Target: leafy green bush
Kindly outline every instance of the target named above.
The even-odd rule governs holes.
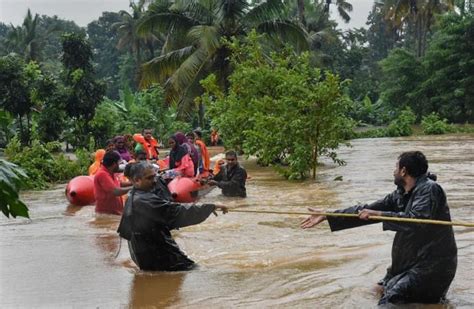
[[[287,164],[289,171],[283,175],[291,179],[307,177],[309,173],[315,179],[319,156],[327,156],[341,164],[336,158],[335,152],[350,130],[352,123],[345,115],[352,103],[344,94],[343,85],[338,76],[328,72],[322,72],[310,65],[310,56],[306,53],[298,55],[289,49],[268,55],[258,42],[258,37],[253,31],[247,43],[242,45],[237,41],[228,44],[233,53],[232,62],[234,70],[230,77],[230,87],[227,92],[221,91],[215,75],[211,75],[200,83],[206,91],[200,100],[207,108],[208,115],[212,118],[212,126],[218,129],[224,137],[226,145],[237,150],[242,150],[249,155],[255,155],[263,164],[274,164],[280,162]]]
[[[405,108],[398,117],[390,123],[387,129],[387,135],[391,137],[408,136],[412,134],[412,130],[411,126],[415,123],[416,117],[415,115],[409,107]]]
[[[79,150],[76,155],[80,160],[72,160],[62,153],[56,154],[52,154],[47,148],[57,150],[58,143],[49,143],[47,146],[34,139],[30,147],[22,147],[17,137],[15,136],[7,146],[4,153],[11,162],[20,166],[26,173],[28,177],[24,182],[25,188],[32,189],[44,189],[48,187],[50,183],[66,181],[80,174],[85,174],[90,163],[90,159],[85,159],[85,154]]]
[[[452,130],[446,119],[440,119],[439,115],[435,113],[431,113],[431,114],[422,118],[421,126],[424,133],[427,134],[443,134],[447,133]]]

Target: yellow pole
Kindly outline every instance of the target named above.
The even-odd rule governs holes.
[[[376,216],[370,216],[368,220],[385,221],[392,221],[412,223],[429,224],[456,226],[474,227],[474,223],[457,221],[451,221],[433,220],[427,219],[405,218],[396,217]],[[260,210],[234,209],[230,208],[228,212],[253,213],[281,214],[294,215],[318,215],[336,217],[341,217],[358,218],[357,214],[338,213],[326,212],[283,212]]]

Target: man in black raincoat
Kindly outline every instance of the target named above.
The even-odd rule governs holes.
[[[396,231],[392,249],[392,264],[387,270],[386,276],[378,283],[384,291],[378,305],[389,303],[399,304],[404,303],[437,303],[442,302],[455,275],[457,264],[457,249],[452,228],[451,226],[407,223],[384,221],[382,229]],[[370,216],[383,216],[409,218],[429,219],[451,221],[445,193],[441,187],[427,175],[428,163],[424,155],[418,151],[402,153],[399,157],[394,173],[394,181],[398,188],[384,198],[368,205],[350,207],[336,212],[347,213],[358,213],[360,218],[341,218],[312,215],[302,222],[302,228],[310,228],[328,219],[331,231],[336,231],[378,222],[376,221],[367,221]]]
[[[224,167],[222,167],[218,174],[213,177],[213,179],[208,181],[208,185],[215,185],[221,189],[224,196],[235,197],[233,196],[242,197],[246,197],[246,189],[245,185],[247,177],[247,174],[244,168],[240,166],[238,162],[237,155],[235,151],[228,151],[225,156],[227,163]]]
[[[220,205],[209,204],[195,205],[184,205],[172,202],[159,193],[155,182],[156,174],[152,165],[146,162],[141,162],[136,164],[128,171],[134,186],[127,200],[118,231],[121,237],[128,240],[130,253],[133,260],[141,270],[154,271],[170,271],[189,270],[196,264],[183,253],[171,235],[170,230],[200,223],[218,208],[227,213],[227,207]]]

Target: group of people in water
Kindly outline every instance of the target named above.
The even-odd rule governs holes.
[[[109,190],[115,198],[130,190],[123,212],[120,204],[115,206],[118,214],[122,214],[118,232],[121,237],[128,240],[131,258],[140,269],[148,271],[175,271],[192,269],[196,264],[181,251],[171,234],[170,230],[200,223],[218,209],[225,213],[229,210],[224,204],[176,204],[167,192],[166,184],[157,178],[157,170],[154,160],[158,159],[158,144],[149,131],[145,130],[137,139],[144,151],[144,160],[134,158],[138,162],[127,166],[126,171],[129,183],[121,183],[110,175],[120,170],[120,161],[128,156],[120,150],[106,152],[102,160],[101,166],[95,175],[95,185],[104,185],[104,191]],[[383,221],[383,229],[396,232],[392,250],[392,262],[385,276],[377,285],[381,297],[378,304],[423,303],[438,303],[444,300],[457,268],[457,249],[452,226]],[[334,217],[314,214],[301,221],[301,228],[308,229],[328,220],[331,232],[381,222],[368,219],[372,216],[429,219],[451,221],[450,214],[445,193],[432,174],[428,173],[428,162],[424,154],[418,151],[403,152],[398,158],[393,175],[397,189],[380,200],[370,204],[359,205],[336,211],[342,213],[358,214],[358,218]],[[168,167],[173,173],[191,177],[210,171],[207,149],[200,139],[199,133],[194,132],[194,140],[190,135],[176,134],[167,141],[170,149]],[[226,153],[226,166],[216,165],[217,173],[210,172],[207,183],[221,188],[224,195],[246,197],[245,181],[247,177],[246,171],[238,163],[236,152],[230,151]],[[97,204],[96,209],[100,212],[103,204],[114,204],[113,199],[100,194],[96,194]]]
[[[238,164],[236,152],[230,151],[226,154],[227,165],[224,160],[218,160],[212,170],[209,152],[205,143],[202,139],[202,132],[198,129],[186,134],[178,132],[168,138],[169,154],[160,160],[160,143],[153,137],[151,129],[145,129],[141,132],[133,135],[134,146],[123,136],[117,136],[109,142],[106,148],[97,150],[95,154],[95,161],[89,168],[89,175],[94,176],[94,190],[96,198],[96,212],[120,215],[123,211],[123,201],[122,196],[132,189],[131,173],[131,166],[139,162],[149,162],[160,174],[160,181],[168,182],[178,176],[193,178],[201,183],[221,188],[224,195],[246,197],[245,183],[247,178],[245,170]]]

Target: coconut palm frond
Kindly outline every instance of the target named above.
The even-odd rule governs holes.
[[[206,26],[202,25],[200,26],[196,26],[192,28],[187,34],[189,39],[193,42],[197,43],[200,47],[205,49],[209,55],[211,54],[221,46],[220,40],[220,36],[218,30],[215,26]]]
[[[141,87],[145,87],[150,85],[156,82],[163,82],[177,70],[183,62],[187,58],[192,55],[195,48],[191,46],[186,47],[178,50],[175,50],[159,57],[157,57],[148,62],[143,65],[143,70],[142,74]]]
[[[249,5],[247,1],[243,0],[217,0],[218,9],[216,13],[217,21],[221,22],[233,20],[239,20],[248,10]]]
[[[256,25],[262,22],[275,19],[281,18],[283,15],[285,7],[283,2],[280,0],[268,0],[261,3],[252,8],[246,15],[244,18],[244,23],[251,25]]]
[[[294,47],[297,52],[309,49],[307,34],[302,28],[289,21],[281,20],[276,20],[263,23],[257,26],[257,31],[261,33],[265,33],[272,37],[276,38],[280,40],[285,43],[288,43]]]
[[[138,26],[137,31],[140,35],[149,33],[155,30],[165,33],[172,31],[179,33],[182,32],[186,32],[190,28],[198,23],[197,21],[186,16],[182,14],[176,13],[169,13],[165,12],[165,13],[148,14],[139,22]]]
[[[206,64],[209,57],[210,56],[205,49],[199,48],[185,60],[169,79],[170,84],[174,89],[178,91],[182,91],[194,82],[196,81],[196,78]]]
[[[338,7],[337,9],[340,17],[344,20],[345,23],[348,23],[349,22],[351,18],[349,14],[348,14],[346,10],[341,7]]]
[[[170,10],[179,12],[184,13],[192,18],[192,19],[197,20],[204,24],[212,24],[215,17],[214,12],[216,8],[216,1],[214,0],[205,1],[199,0],[177,0],[174,4],[170,9]]]

